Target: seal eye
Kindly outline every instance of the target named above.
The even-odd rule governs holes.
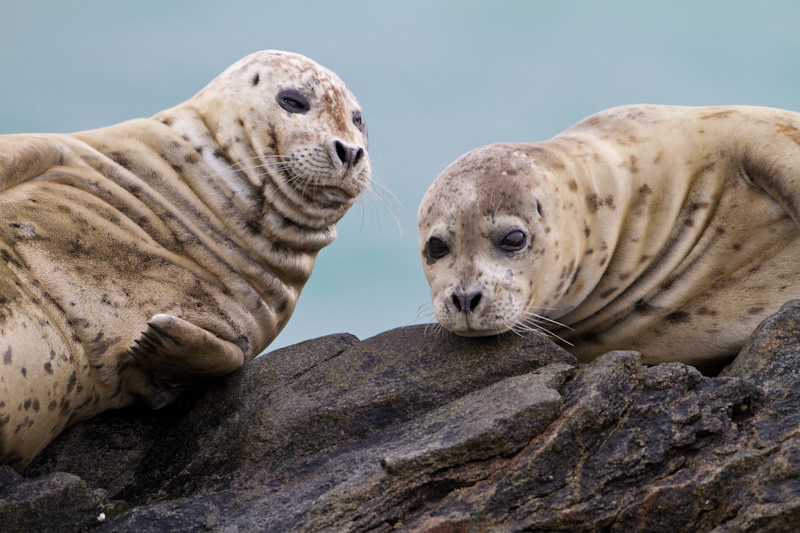
[[[352,121],[359,131],[364,131],[365,125],[363,119],[363,117],[361,111],[354,111]]]
[[[504,251],[512,252],[521,250],[527,244],[527,239],[524,232],[520,230],[514,230],[507,234],[501,241],[500,246]]]
[[[427,253],[430,258],[435,259],[440,259],[449,253],[449,247],[444,241],[437,237],[431,237],[427,244]]]
[[[310,108],[308,100],[303,94],[296,90],[292,89],[287,89],[280,92],[277,96],[276,101],[283,109],[291,113],[305,114]]]

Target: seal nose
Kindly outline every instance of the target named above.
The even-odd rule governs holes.
[[[342,163],[346,166],[353,167],[360,161],[364,154],[364,150],[362,148],[349,146],[337,140],[334,143],[336,153]]]
[[[478,292],[466,295],[458,292],[454,292],[451,297],[454,305],[459,312],[465,312],[463,313],[473,312],[480,302],[482,293]]]

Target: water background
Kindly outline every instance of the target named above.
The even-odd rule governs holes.
[[[338,73],[350,86],[364,105],[375,177],[400,199],[394,202],[399,228],[388,208],[363,201],[339,223],[339,238],[320,253],[313,275],[301,295],[296,313],[269,350],[330,333],[348,331],[363,339],[391,328],[430,321],[429,290],[418,259],[415,211],[424,192],[437,174],[462,153],[489,142],[545,140],[586,116],[612,106],[634,103],[697,105],[750,104],[800,110],[800,2],[792,1],[485,1],[300,1],[294,0],[156,1],[152,0],[26,1],[0,0],[0,133],[81,131],[153,114],[187,99],[240,57],[261,49],[281,49],[302,53]]]

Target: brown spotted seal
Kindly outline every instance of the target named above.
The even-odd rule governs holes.
[[[141,401],[154,408],[167,404],[186,386],[230,373],[265,349],[285,325],[312,270],[317,252],[336,237],[336,224],[370,182],[367,133],[359,103],[347,86],[333,73],[301,55],[265,50],[235,63],[190,100],[152,117],[74,134],[0,135],[0,462],[23,468],[63,427],[106,410]]]
[[[461,335],[488,335],[505,331],[548,330],[583,362],[615,348],[640,351],[646,364],[675,360],[700,366],[721,363],[735,354],[760,321],[790,299],[800,297],[800,113],[747,106],[715,107],[681,107],[637,105],[606,110],[583,121],[545,142],[492,144],[465,154],[443,171],[425,194],[418,212],[419,242],[423,268],[431,287],[434,316],[444,328]]]

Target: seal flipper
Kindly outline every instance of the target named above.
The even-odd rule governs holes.
[[[172,315],[160,314],[153,316],[146,329],[136,338],[130,352],[137,362],[152,373],[158,379],[166,381],[200,382],[226,375],[239,368],[244,363],[244,349],[231,342],[225,341],[207,330]]]

